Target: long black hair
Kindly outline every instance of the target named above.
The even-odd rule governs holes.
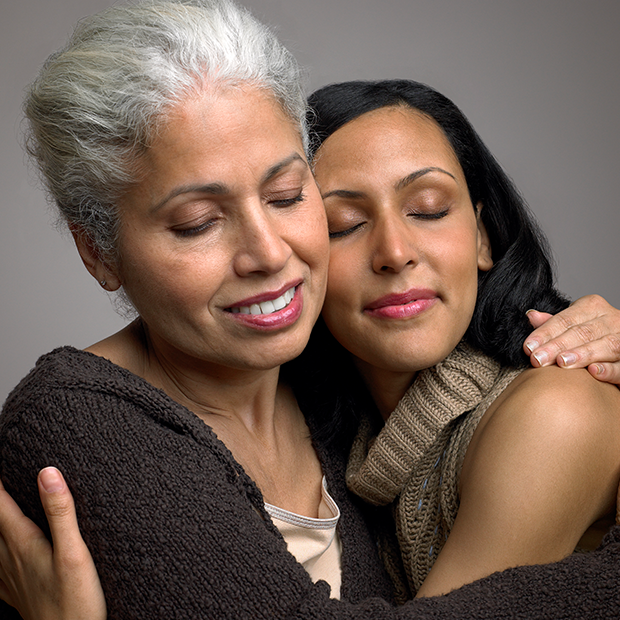
[[[454,151],[463,170],[472,204],[483,204],[481,218],[489,236],[494,266],[487,272],[479,272],[477,301],[472,320],[465,336],[470,344],[505,365],[524,367],[528,362],[521,345],[532,329],[524,312],[531,308],[556,313],[568,306],[568,300],[555,289],[550,249],[547,242],[522,196],[461,111],[451,100],[425,84],[407,80],[386,80],[382,81],[355,81],[329,85],[318,90],[309,97],[309,116],[311,157],[332,133],[363,114],[383,107],[404,106],[414,109],[433,119],[443,131]],[[335,394],[342,390],[356,401],[356,408],[360,406],[359,398],[346,385],[360,389],[355,373],[346,368],[346,357],[342,349],[329,334],[324,324],[319,320],[307,349],[298,362],[308,368],[323,368],[327,376],[342,378],[343,385],[327,387],[334,380],[322,382],[324,392],[332,392],[333,402],[342,403],[344,396]],[[362,390],[364,402],[370,397]]]

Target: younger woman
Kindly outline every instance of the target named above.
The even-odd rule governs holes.
[[[522,343],[530,329],[524,312],[533,307],[557,313],[568,303],[554,288],[547,248],[517,191],[456,106],[434,90],[416,82],[390,81],[374,83],[354,82],[325,87],[311,96],[315,135],[314,172],[326,209],[331,240],[328,285],[322,316],[326,327],[349,355],[332,354],[324,341],[318,349],[322,359],[334,360],[325,377],[339,377],[333,393],[349,388],[352,416],[365,406],[354,373],[348,385],[343,380],[348,359],[373,397],[353,442],[347,473],[348,487],[374,505],[393,505],[403,562],[412,592],[425,596],[443,593],[498,570],[517,565],[553,562],[601,538],[589,529],[600,519],[613,517],[620,470],[620,394],[614,387],[597,382],[584,370],[567,371],[554,367],[527,370]]]

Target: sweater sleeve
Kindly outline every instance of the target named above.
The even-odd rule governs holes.
[[[552,564],[518,567],[497,573],[442,596],[412,600],[400,607],[391,607],[383,601],[370,599],[356,606],[349,606],[338,601],[321,601],[319,591],[310,592],[304,599],[294,618],[305,620],[309,618],[365,620],[415,619],[420,620],[495,620],[505,618],[524,620],[617,619],[620,615],[620,589],[617,584],[620,573],[620,526],[616,526],[607,536],[599,550],[586,554],[574,554],[557,563]]]

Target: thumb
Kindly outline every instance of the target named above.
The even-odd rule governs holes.
[[[53,467],[47,467],[39,472],[38,481],[39,491],[42,504],[48,520],[55,553],[69,552],[77,546],[79,547],[82,542],[78,527],[73,498],[69,489],[60,471]]]
[[[535,310],[528,310],[526,314],[532,327],[536,329],[542,325],[550,318],[553,316],[552,314]]]

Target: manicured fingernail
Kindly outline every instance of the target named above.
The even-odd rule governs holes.
[[[525,346],[529,352],[531,354],[539,345],[538,341],[534,340],[529,340],[525,342]]]
[[[526,311],[526,315],[527,315],[532,312],[538,312],[534,309],[529,309]]]
[[[39,475],[43,487],[47,493],[53,493],[62,490],[64,486],[63,479],[58,470],[53,467],[49,467],[42,470]]]
[[[560,356],[562,363],[563,366],[568,366],[572,365],[577,361],[577,357],[575,354],[571,353],[562,353]]]
[[[549,358],[549,355],[544,351],[536,351],[533,355],[533,356],[538,362],[541,366],[547,363]]]

